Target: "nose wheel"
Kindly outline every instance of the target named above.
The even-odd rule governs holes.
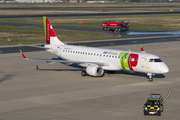
[[[150,77],[146,80],[149,82],[152,82],[153,80],[152,74],[150,73],[146,74]]]
[[[153,78],[148,78],[147,80],[148,82],[152,82],[153,80]]]

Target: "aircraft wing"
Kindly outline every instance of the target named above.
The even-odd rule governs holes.
[[[27,46],[33,47],[46,49],[50,49],[43,46],[45,45],[38,46],[36,45],[29,45]]]
[[[45,44],[37,45],[33,45],[21,44],[17,44],[19,45],[28,46],[32,47],[45,49],[50,49],[47,47],[45,47]]]
[[[22,55],[25,60],[36,61],[42,61],[51,62],[55,62],[68,63],[82,64],[95,64],[101,66],[108,66],[109,64],[102,62],[95,62],[81,61],[73,61],[59,60],[45,59],[30,59],[25,56],[23,52],[19,49],[19,51],[20,51]]]

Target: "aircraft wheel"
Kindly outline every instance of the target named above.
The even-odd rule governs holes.
[[[148,82],[152,82],[153,80],[153,78],[148,78],[147,80]]]
[[[107,31],[109,31],[109,28],[107,28]]]
[[[82,76],[87,76],[86,70],[85,72],[84,69],[81,73]]]
[[[114,71],[107,71],[107,74],[114,74],[116,72]]]
[[[104,28],[105,32],[107,29],[108,28]]]

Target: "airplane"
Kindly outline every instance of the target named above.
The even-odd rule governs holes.
[[[167,73],[169,72],[169,68],[167,66],[158,56],[151,54],[145,52],[141,44],[140,43],[141,52],[135,52],[119,50],[108,49],[89,47],[71,45],[67,45],[67,43],[64,43],[60,41],[57,37],[51,24],[48,18],[43,16],[45,34],[46,40],[46,44],[44,44],[42,48],[44,48],[49,52],[56,54],[58,56],[64,60],[41,59],[30,59],[25,56],[21,50],[20,51],[22,55],[25,60],[36,61],[46,61],[47,63],[51,63],[57,62],[69,64],[67,63],[73,63],[77,64],[82,67],[82,70],[81,75],[84,76],[103,76],[106,69],[107,73],[108,74],[112,74],[116,72],[114,71],[122,70],[135,72],[139,72],[146,73],[148,77],[148,82],[152,82],[153,80],[153,75],[158,74],[162,74]]]

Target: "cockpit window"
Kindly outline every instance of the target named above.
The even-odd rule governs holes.
[[[150,59],[149,62],[153,62],[153,59]]]
[[[162,60],[160,59],[154,59],[154,62],[162,62]]]
[[[149,62],[162,62],[162,60],[160,59],[150,59]]]

